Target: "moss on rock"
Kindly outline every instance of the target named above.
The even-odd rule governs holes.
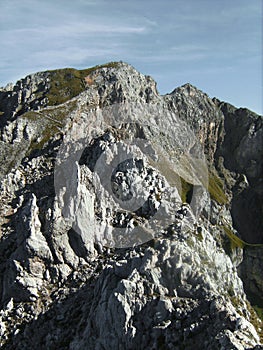
[[[102,68],[114,68],[118,66],[119,62],[111,62],[107,64],[100,65],[90,68],[82,70],[79,70],[71,68],[60,69],[52,71],[49,71],[50,77],[50,88],[46,96],[48,99],[48,106],[55,106],[64,103],[69,100],[78,95],[85,90],[87,84],[85,80],[86,77],[96,70]]]

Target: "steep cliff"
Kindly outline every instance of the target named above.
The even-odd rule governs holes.
[[[240,110],[208,96],[188,83],[164,96],[159,95],[154,80],[141,74],[128,64],[119,62],[80,71],[69,69],[34,74],[0,91],[0,150],[1,176],[0,209],[1,238],[0,249],[1,292],[0,316],[1,328],[1,344],[4,349],[261,349],[263,322],[258,318],[263,306],[262,249],[262,185],[262,118],[247,110]]]

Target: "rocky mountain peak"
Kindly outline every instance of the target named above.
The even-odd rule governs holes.
[[[245,109],[241,110],[207,95],[190,84],[186,84],[163,96],[159,95],[153,79],[140,73],[125,62],[112,63],[81,70],[69,68],[33,74],[0,91],[0,231],[0,302],[1,346],[5,349],[190,349],[260,349],[262,340],[263,281],[262,276],[262,223],[259,218],[262,204],[261,168],[262,140],[262,118]]]
[[[185,93],[183,94],[192,96],[190,95],[202,94],[207,96],[207,94],[206,94],[199,89],[193,85],[189,83],[187,83],[183,85],[174,89],[171,94],[176,94],[178,92]]]
[[[152,95],[157,95],[156,84],[151,77],[143,75],[137,71],[129,64],[122,62],[112,62],[110,63],[93,67],[88,69],[78,70],[70,68],[60,69],[32,74],[20,80],[14,85],[10,84],[7,88],[2,88],[0,92],[0,112],[2,116],[0,120],[1,126],[4,126],[8,120],[13,120],[18,116],[31,110],[38,110],[50,106],[55,106],[66,102],[79,95],[80,93],[90,89],[96,87],[100,96],[103,97],[104,90],[108,87],[112,86],[111,95],[105,98],[115,102],[121,102],[124,98],[122,95],[124,90],[127,95],[127,99],[134,94],[139,94],[140,97],[150,101]],[[137,91],[138,86],[142,87]]]

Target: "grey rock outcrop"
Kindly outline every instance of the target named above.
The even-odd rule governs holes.
[[[259,233],[259,220],[254,220],[254,206],[260,203],[260,183],[262,118],[248,111],[239,111],[208,96],[188,83],[169,94],[161,97],[152,78],[141,74],[126,63],[112,63],[83,71],[63,70],[34,74],[7,88],[0,91],[0,151],[1,175],[0,210],[1,237],[0,248],[0,326],[0,342],[3,349],[216,349],[261,349],[263,325],[251,305],[262,307],[262,237]],[[241,218],[246,212],[251,230],[251,237]],[[250,210],[247,202],[253,192],[258,196]],[[236,122],[240,113],[242,121]]]
[[[48,73],[45,72],[41,73],[37,73],[29,76],[17,82],[15,85],[11,86],[10,85],[0,91],[0,110],[2,114],[0,121],[0,126],[3,127],[7,121],[13,120],[17,116],[22,114],[29,110],[36,110],[47,106],[48,101],[45,97],[45,93],[49,88],[49,80]]]
[[[261,117],[246,109],[238,109],[228,104],[217,102],[224,115],[224,120],[222,133],[224,134],[223,139],[218,148],[217,153],[217,157],[223,157],[225,167],[229,170],[239,175],[236,183],[233,189],[233,199],[231,211],[235,225],[243,239],[251,243],[263,243],[263,238],[262,234],[263,230],[262,215],[262,184],[263,162],[262,158],[263,148],[263,122]],[[235,132],[230,131],[235,130]]]

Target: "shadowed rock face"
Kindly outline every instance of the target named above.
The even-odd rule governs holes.
[[[249,110],[242,108],[238,109],[226,103],[218,103],[220,109],[224,115],[224,119],[223,128],[224,138],[217,150],[217,155],[223,157],[225,167],[236,174],[243,174],[236,185],[233,189],[233,198],[231,211],[234,224],[243,239],[248,242],[253,243],[263,243],[263,224],[262,220],[263,208],[262,198],[263,192],[262,180],[263,168],[263,160],[262,156],[263,150],[263,127],[262,118]]]
[[[262,118],[245,109],[238,109],[226,103],[213,99],[188,83],[161,97],[152,78],[141,74],[126,63],[111,63],[81,71],[70,69],[34,74],[0,91],[0,190],[0,223],[1,227],[0,256],[0,342],[3,349],[196,349],[259,349],[262,338],[262,324],[251,305],[263,308],[262,291],[262,178]]]

